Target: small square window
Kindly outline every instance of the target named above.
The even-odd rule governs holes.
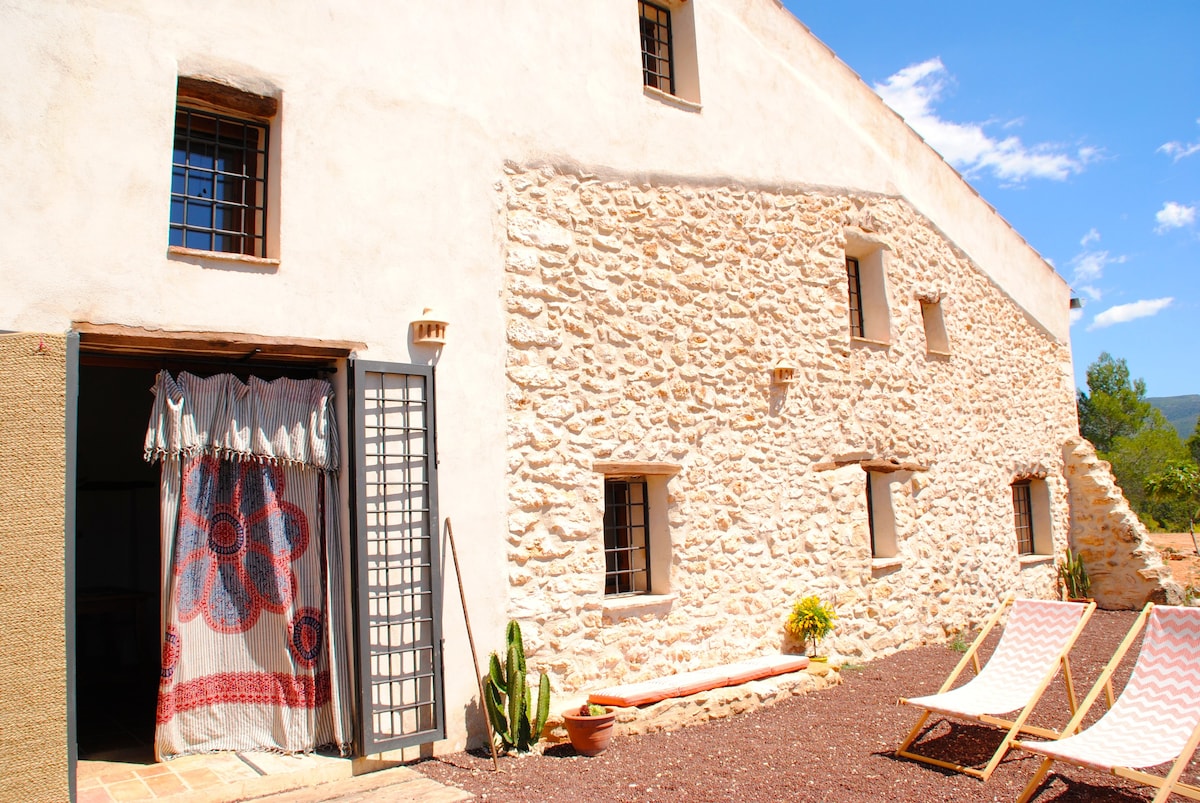
[[[198,250],[267,258],[268,203],[269,119],[240,113],[243,107],[274,112],[275,101],[195,79],[181,79],[176,111],[172,170],[169,245]]]
[[[926,336],[927,352],[942,355],[949,355],[950,347],[945,325],[941,300],[924,300],[920,302],[923,324]]]
[[[639,0],[640,25],[644,84],[673,95],[675,91],[672,50],[671,13],[667,8],[643,0]]]
[[[605,478],[604,540],[606,569],[605,574],[605,595],[648,593],[650,586],[650,516],[648,500],[648,485],[645,476]]]

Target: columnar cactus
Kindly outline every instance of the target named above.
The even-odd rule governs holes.
[[[507,648],[503,663],[496,652],[491,653],[488,674],[485,681],[485,707],[494,732],[505,749],[526,752],[539,741],[549,712],[550,690],[549,678],[543,673],[540,678],[536,712],[531,691],[527,684],[526,663],[519,624],[514,620],[509,623],[506,634]]]

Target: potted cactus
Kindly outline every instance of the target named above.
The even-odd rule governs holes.
[[[506,657],[502,660],[494,651],[490,656],[488,673],[484,682],[485,705],[494,734],[506,751],[527,752],[541,739],[542,731],[548,716],[550,699],[550,683],[547,675],[541,674],[536,705],[527,682],[525,655],[519,624],[514,620],[509,623],[506,633]]]
[[[577,753],[587,756],[595,756],[607,749],[612,737],[615,712],[603,706],[585,702],[579,709],[573,709],[563,713],[564,724],[573,747]]]

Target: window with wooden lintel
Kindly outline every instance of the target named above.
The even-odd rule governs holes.
[[[262,97],[200,79],[180,77],[178,85],[172,170],[169,245],[194,250],[266,258],[268,254],[268,173],[271,120],[278,108],[275,99]]]

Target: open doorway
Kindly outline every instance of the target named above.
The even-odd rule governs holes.
[[[159,581],[160,575],[158,467],[143,461],[142,452],[156,368],[151,366],[111,367],[81,364],[79,380],[76,504],[76,649],[79,756],[84,759],[153,760],[153,742],[159,667]]]
[[[224,372],[248,376],[251,372],[228,363],[164,364],[161,359],[119,358],[83,353],[80,360],[76,455],[77,462],[75,550],[77,736],[80,759],[145,763],[154,761],[156,711],[161,667],[161,608],[160,467],[144,460],[144,442],[153,400],[152,389],[159,369],[186,370],[202,377]],[[251,373],[263,379],[316,377],[318,369],[270,369],[258,365]]]

